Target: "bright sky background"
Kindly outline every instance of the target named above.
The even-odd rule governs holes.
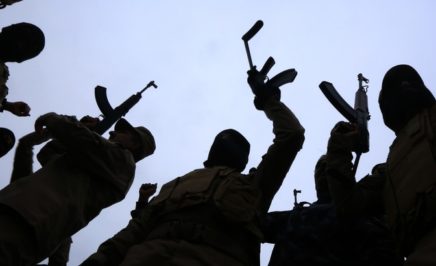
[[[315,201],[313,170],[317,159],[325,152],[330,130],[342,118],[317,87],[324,80],[332,82],[340,94],[352,105],[358,84],[356,74],[361,73],[370,80],[368,94],[371,117],[369,123],[371,152],[362,156],[357,176],[362,177],[371,171],[372,166],[385,160],[394,134],[384,126],[377,103],[378,94],[383,76],[390,67],[404,62],[416,68],[431,91],[435,93],[436,76],[434,72],[436,39],[434,35],[436,22],[436,2],[431,0],[325,1],[243,0],[225,1],[164,0],[158,1],[134,0],[116,1],[111,0],[75,1],[24,0],[0,11],[0,27],[24,21],[36,24],[45,32],[46,44],[44,51],[38,57],[19,64],[10,62],[9,101],[26,101],[32,108],[30,117],[20,118],[7,113],[0,114],[0,125],[14,131],[17,139],[33,130],[33,121],[39,116],[50,111],[79,117],[100,114],[94,98],[94,86],[99,85],[106,86],[109,100],[114,107],[144,87],[152,79],[160,87],[144,92],[142,100],[125,116],[132,124],[145,126],[153,132],[157,145],[156,153],[137,164],[136,181],[123,201],[105,210],[85,228],[74,235],[69,265],[77,265],[95,251],[98,245],[126,226],[138,195],[139,186],[145,182],[162,184],[203,165],[214,137],[222,129],[235,128],[247,137],[251,144],[251,153],[247,169],[257,165],[273,139],[272,125],[262,112],[257,111],[252,104],[253,96],[246,82],[247,60],[241,36],[259,19],[264,20],[264,28],[249,42],[254,63],[261,66],[269,56],[274,56],[276,64],[270,72],[271,76],[287,68],[294,68],[299,72],[294,82],[282,87],[282,101],[292,109],[306,130],[306,140],[272,205],[270,210],[285,210],[293,207],[293,188],[302,190],[298,200]],[[0,159],[0,188],[9,183],[14,150]],[[262,245],[262,266],[267,264],[272,245]],[[35,162],[34,170],[40,166]]]

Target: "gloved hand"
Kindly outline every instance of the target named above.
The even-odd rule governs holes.
[[[3,106],[4,110],[6,110],[17,116],[30,116],[30,112],[31,108],[27,105],[27,103],[19,101],[17,102],[7,102],[9,101],[5,102]]]
[[[331,132],[330,138],[328,142],[328,151],[356,151],[358,146],[359,132],[357,126],[348,122],[340,121],[334,127]]]
[[[138,202],[144,203],[148,203],[150,197],[156,192],[157,188],[157,184],[145,183],[143,184],[142,184],[139,191],[139,195]]]
[[[269,85],[267,81],[265,84],[265,79],[266,79],[265,75],[264,75],[254,68],[247,72],[248,76],[247,81],[252,91],[255,95],[254,104],[257,110],[264,110],[264,107],[267,101],[273,98],[280,101],[281,96],[281,92],[279,88],[274,86]]]
[[[43,115],[42,115],[36,119],[34,124],[35,132],[42,135],[47,133],[44,131],[48,131],[47,126],[49,123],[54,121],[58,119],[67,119],[76,122],[78,122],[77,118],[74,116],[63,115],[59,115],[53,112],[50,112]]]
[[[83,117],[79,120],[79,121],[88,128],[88,129],[93,130],[97,127],[98,123],[101,122],[99,118],[97,117],[92,117],[88,115],[87,115]]]

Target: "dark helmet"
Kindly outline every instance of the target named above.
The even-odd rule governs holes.
[[[40,28],[32,24],[23,22],[21,23],[13,24],[9,26],[3,28],[0,34],[0,61],[7,62],[21,62],[32,58],[38,55],[43,49],[45,45],[45,38],[44,34]]]
[[[314,176],[315,178],[315,184],[316,192],[319,204],[320,203],[326,203],[331,201],[331,200],[326,173],[326,169],[327,157],[326,155],[322,155],[318,160],[315,166]]]
[[[4,128],[0,128],[0,157],[1,157],[8,153],[13,147],[15,143],[15,138],[14,134],[11,130]]]
[[[237,131],[233,129],[227,129],[222,131],[216,136],[212,145],[209,152],[208,159],[204,163],[205,167],[221,166],[225,166],[236,169],[241,172],[245,169],[248,159],[250,149],[250,145],[246,138],[242,134]]]
[[[385,124],[397,134],[406,124],[409,120],[422,110],[429,107],[435,103],[435,99],[431,92],[426,87],[422,79],[416,70],[412,67],[408,65],[397,65],[388,70],[383,79],[382,86],[379,96],[379,104]]]
[[[151,132],[146,128],[141,126],[137,127],[133,127],[128,121],[122,118],[115,124],[115,130],[120,130],[125,129],[129,130],[133,132],[137,135],[140,142],[140,147],[134,151],[133,150],[133,155],[136,162],[140,161],[147,156],[154,153],[156,147],[154,138]]]

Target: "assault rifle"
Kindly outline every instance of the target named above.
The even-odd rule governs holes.
[[[285,84],[293,82],[298,72],[294,69],[288,69],[281,72],[272,78],[270,79],[266,76],[273,66],[274,66],[275,62],[274,58],[270,56],[265,63],[262,68],[259,72],[260,73],[259,78],[268,86],[279,87]],[[263,20],[259,20],[241,37],[244,42],[245,48],[247,54],[250,70],[254,70],[257,71],[255,66],[252,61],[251,55],[248,43],[250,39],[254,37],[257,33],[263,26]]]
[[[111,126],[128,112],[132,107],[138,103],[142,96],[141,94],[151,86],[157,89],[157,85],[151,80],[142,90],[131,96],[126,100],[114,109],[110,104],[107,98],[106,92],[106,88],[98,85],[95,89],[95,98],[98,106],[101,112],[102,112],[103,120],[99,122],[94,131],[101,135],[108,130]]]
[[[297,197],[298,194],[302,192],[303,191],[295,189],[293,190],[294,202],[294,209],[301,209],[303,208],[311,205],[312,204],[306,201],[298,202]]]
[[[370,118],[368,107],[367,93],[368,85],[362,85],[369,83],[369,80],[360,73],[358,75],[359,87],[355,95],[354,109],[341,97],[332,84],[326,81],[321,82],[319,86],[321,90],[334,107],[351,123],[356,124],[359,132],[359,140],[355,151],[356,157],[353,167],[353,176],[355,176],[361,154],[369,151],[369,134],[367,122]]]

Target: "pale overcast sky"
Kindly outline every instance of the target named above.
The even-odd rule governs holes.
[[[436,2],[430,0],[322,1],[247,0],[221,1],[166,0],[158,1],[135,0],[115,1],[111,0],[73,1],[24,0],[0,11],[0,27],[24,21],[36,24],[44,31],[46,38],[45,50],[37,57],[20,64],[8,64],[11,74],[8,84],[10,101],[26,101],[32,108],[30,117],[20,118],[7,113],[0,114],[0,125],[14,131],[17,139],[32,130],[34,120],[40,115],[53,111],[58,113],[79,116],[100,114],[94,99],[94,87],[99,84],[108,88],[107,94],[112,105],[116,106],[132,94],[142,89],[152,79],[160,88],[144,92],[143,99],[125,116],[133,125],[144,125],[153,132],[157,145],[156,153],[137,164],[136,181],[123,201],[105,210],[85,228],[74,235],[69,265],[77,265],[95,251],[99,244],[126,226],[138,195],[139,186],[145,182],[162,184],[193,169],[201,167],[215,135],[222,129],[235,128],[247,137],[251,144],[251,153],[247,169],[257,165],[273,139],[271,122],[252,105],[253,96],[246,82],[247,60],[241,36],[260,18],[265,26],[249,43],[255,65],[262,65],[269,56],[274,56],[276,64],[271,71],[271,76],[287,68],[294,68],[299,72],[294,83],[282,86],[282,101],[292,109],[306,130],[306,140],[272,205],[270,210],[285,210],[293,207],[292,189],[296,188],[302,190],[299,200],[315,201],[313,170],[317,160],[325,151],[330,130],[342,117],[330,104],[318,88],[319,83],[324,80],[332,82],[340,94],[352,105],[358,84],[356,74],[361,73],[370,80],[368,94],[371,117],[369,123],[371,152],[362,156],[357,176],[361,177],[369,173],[373,165],[385,160],[394,135],[384,126],[377,103],[378,94],[383,76],[390,67],[399,64],[409,64],[416,68],[431,91],[435,94],[436,76],[434,71],[436,39],[434,35]],[[8,185],[14,151],[0,159],[0,187]],[[262,266],[267,264],[272,245],[262,245]],[[34,170],[40,166],[35,162]]]

